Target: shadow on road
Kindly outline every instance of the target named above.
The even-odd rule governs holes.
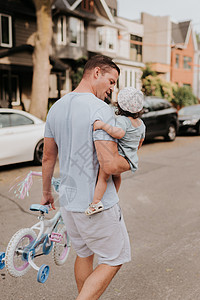
[[[2,166],[0,166],[0,172],[3,171],[10,171],[22,168],[36,167],[32,161],[28,162],[26,162],[13,164]]]

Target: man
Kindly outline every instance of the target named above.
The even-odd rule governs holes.
[[[85,66],[82,80],[76,89],[62,98],[54,104],[49,112],[46,124],[42,170],[43,176],[43,197],[41,204],[50,203],[55,210],[53,197],[51,193],[51,180],[58,153],[59,159],[61,183],[59,192],[61,213],[73,246],[77,254],[75,265],[75,276],[79,294],[76,300],[94,300],[100,297],[123,263],[130,261],[130,245],[127,232],[118,202],[119,200],[111,176],[108,181],[107,189],[102,200],[105,210],[90,217],[86,216],[85,210],[92,201],[98,174],[99,164],[107,174],[118,174],[130,169],[129,164],[118,153],[116,141],[103,130],[93,131],[93,124],[97,119],[114,125],[115,120],[111,108],[103,100],[111,93],[118,78],[120,71],[116,64],[108,57],[97,55],[90,59]],[[98,267],[93,271],[93,263],[94,253],[98,258]]]

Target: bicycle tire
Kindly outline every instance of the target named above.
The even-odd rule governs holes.
[[[6,250],[5,261],[6,268],[9,274],[14,277],[20,277],[26,274],[30,267],[30,265],[27,260],[27,258],[25,255],[25,251],[22,251],[28,249],[27,247],[37,238],[36,233],[30,228],[24,228],[15,233],[9,242]]]
[[[53,251],[52,253],[55,264],[59,266],[63,265],[66,261],[69,254],[71,245],[67,231],[64,224],[61,225],[63,226],[59,228],[57,232],[61,234],[62,234],[63,237],[60,243],[54,243]]]

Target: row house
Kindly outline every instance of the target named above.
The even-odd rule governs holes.
[[[128,86],[140,87],[141,68],[144,66],[142,62],[142,45],[134,44],[143,40],[143,25],[132,21],[117,17],[117,0],[56,0],[52,8],[53,28],[53,34],[50,59],[51,69],[50,80],[49,97],[50,101],[54,101],[62,96],[66,93],[72,90],[71,70],[73,72],[74,64],[80,58],[87,59],[96,54],[104,54],[114,59],[121,69],[121,74],[115,90],[113,94],[115,100],[119,89]],[[37,29],[36,24],[35,9],[32,0],[10,0],[8,1],[0,0],[0,107],[14,107],[29,110],[31,95],[32,78],[33,70],[32,55],[34,48],[34,37]]]
[[[66,78],[68,84],[64,84],[67,89],[60,92],[64,94],[72,88],[70,85],[70,68],[73,68],[73,61],[81,57],[89,58],[93,55],[98,54],[102,54],[111,57],[117,63],[121,70],[121,74],[113,95],[113,100],[116,100],[117,95],[119,88],[129,86],[140,87],[141,68],[145,65],[142,62],[142,46],[131,44],[131,40],[142,39],[143,35],[143,27],[141,24],[117,17],[117,0],[83,0],[85,1],[56,0],[54,7],[54,23],[53,54],[64,62],[69,65],[69,71]],[[56,77],[52,81],[56,86]],[[56,93],[55,87],[53,90]]]
[[[31,84],[32,78],[32,65],[33,37],[36,30],[36,23],[34,10],[29,3],[24,4],[20,1],[6,1],[0,0],[0,107],[4,107],[21,106],[23,99],[26,106],[26,99],[30,99]]]
[[[112,12],[109,8],[104,0],[87,0],[77,1],[57,0],[54,5],[53,10],[53,16],[54,27],[53,31],[52,54],[63,62],[68,66],[68,70],[62,83],[61,96],[73,88],[70,77],[71,70],[73,70],[74,62],[81,58],[87,59],[96,54],[103,54],[113,58],[116,57],[117,51],[117,38],[118,26],[115,21]],[[56,94],[56,78],[51,75],[51,85],[52,93]],[[112,5],[115,1],[109,4]],[[114,14],[117,12],[113,10]]]
[[[200,102],[200,42],[197,42],[197,48],[195,52],[194,65],[194,86],[193,90],[195,95],[198,99]]]
[[[24,0],[12,0],[6,1],[0,0],[0,107],[15,107],[28,111],[30,106],[33,68],[32,55],[34,48],[34,40],[36,29],[36,24],[35,9],[32,1],[30,0],[22,1]],[[65,74],[66,70],[66,65],[60,60],[53,56],[50,56],[51,74]]]
[[[180,86],[186,86],[194,88],[194,67],[195,51],[197,46],[196,43],[196,39],[193,29],[192,31],[192,26],[191,21],[185,21],[187,22],[172,23],[171,58],[171,82],[178,84]]]
[[[151,63],[153,69],[162,77],[166,80],[181,86],[187,86],[192,88],[195,95],[197,95],[198,79],[198,73],[195,69],[195,64],[197,67],[196,57],[195,53],[197,53],[197,45],[195,33],[192,27],[191,21],[188,21],[176,23],[172,22],[169,16],[153,16],[143,12],[141,15],[142,22],[144,26],[143,55],[143,63]]]
[[[116,57],[114,60],[120,68],[121,72],[117,86],[117,91],[122,88],[131,86],[140,89],[141,87],[141,80],[140,80],[142,73],[141,69],[145,66],[143,62],[143,47],[142,45],[144,33],[143,30],[143,25],[138,22],[136,22],[120,17],[115,18],[120,25],[121,23],[121,27],[118,32],[118,52]]]

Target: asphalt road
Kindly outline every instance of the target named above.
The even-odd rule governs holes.
[[[200,168],[200,137],[192,136],[182,136],[177,138],[175,142],[164,142],[160,139],[156,142],[145,144],[140,151],[139,155],[140,161],[139,169],[135,175],[129,172],[124,174],[120,191],[120,201],[129,233],[132,249],[132,262],[123,266],[101,299],[106,300],[200,300],[200,200],[199,196],[200,182],[199,172]],[[47,256],[38,258],[38,264],[48,264],[50,268],[50,274],[46,284],[38,284],[37,279],[37,272],[32,269],[23,277],[14,278],[7,274],[6,269],[0,270],[0,299],[10,300],[39,299],[49,299],[72,300],[76,298],[77,294],[75,282],[73,275],[73,266],[75,254],[72,249],[65,265],[61,267],[55,265],[50,254]],[[19,164],[21,165],[0,168],[0,222],[1,226],[0,237],[0,251],[4,251],[11,237],[18,229],[31,226],[37,222],[36,214],[28,211],[30,204],[39,202],[41,193],[41,179],[35,179],[31,192],[30,197],[23,200],[16,199],[9,189],[15,182],[17,177],[22,177],[31,170],[41,171],[41,167],[35,167],[30,164]],[[58,174],[58,166],[55,173]]]

